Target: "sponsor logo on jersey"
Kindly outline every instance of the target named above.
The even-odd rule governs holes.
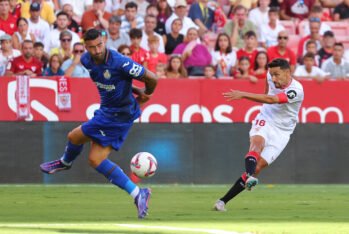
[[[107,80],[111,78],[111,74],[110,74],[109,70],[105,70],[103,74],[105,79],[107,79]]]
[[[127,62],[122,65],[122,67],[125,67],[129,65],[130,64],[128,60]]]
[[[297,95],[296,91],[292,90],[289,90],[287,93],[287,97],[290,99],[294,99]]]

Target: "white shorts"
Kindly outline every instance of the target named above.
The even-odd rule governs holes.
[[[263,150],[261,153],[261,157],[266,160],[269,165],[279,156],[284,149],[288,143],[290,136],[289,132],[281,130],[281,129],[276,127],[269,122],[257,116],[256,120],[253,120],[251,129],[249,133],[250,137],[258,135],[263,137],[265,140],[265,145]]]

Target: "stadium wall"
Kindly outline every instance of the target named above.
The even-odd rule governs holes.
[[[129,173],[129,163],[131,156],[140,151],[147,151],[152,153],[157,157],[159,166],[157,174],[146,182],[153,183],[194,183],[198,184],[231,183],[240,175],[244,167],[244,162],[243,158],[247,151],[249,143],[248,138],[249,124],[239,123],[232,124],[135,124],[130,133],[121,151],[112,153],[111,158],[123,167],[125,172]],[[41,162],[54,159],[62,155],[66,142],[66,133],[80,123],[72,122],[65,123],[49,122],[0,122],[0,169],[0,183],[108,183],[105,179],[88,166],[87,161],[88,146],[86,144],[83,152],[73,166],[72,170],[67,171],[53,175],[45,175],[41,173],[38,166]],[[346,171],[349,160],[347,148],[349,141],[349,124],[299,124],[289,144],[279,159],[274,162],[269,169],[264,171],[260,177],[262,183],[349,183],[349,178]]]

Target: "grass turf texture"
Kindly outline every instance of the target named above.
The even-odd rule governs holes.
[[[151,233],[155,234],[170,233],[220,233],[224,234],[238,232],[267,233],[349,233],[349,185],[258,185],[254,191],[250,192],[245,191],[227,205],[228,212],[213,212],[212,208],[215,200],[225,193],[229,186],[223,186],[157,185],[151,186],[153,194],[150,203],[149,216],[144,220],[138,220],[136,210],[132,199],[124,192],[112,186],[88,185],[0,185],[0,234],[55,233],[126,233]]]

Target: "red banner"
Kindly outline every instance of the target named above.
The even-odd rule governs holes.
[[[247,100],[228,102],[222,97],[222,93],[233,89],[259,93],[264,91],[264,81],[254,84],[247,81],[235,80],[165,80],[159,80],[159,84],[151,100],[144,106],[142,115],[137,122],[168,123],[217,123],[250,122],[258,112],[261,105]],[[27,121],[85,121],[92,117],[94,112],[99,106],[99,95],[93,82],[89,79],[70,79],[71,104],[72,108],[70,112],[59,112],[57,105],[57,80],[44,78],[30,78],[30,102],[31,114]],[[299,122],[304,123],[349,123],[349,106],[348,100],[349,81],[327,81],[321,84],[313,81],[301,81],[304,87],[305,99],[299,115]],[[16,79],[0,77],[0,121],[16,121],[17,104],[15,99],[16,87]]]

